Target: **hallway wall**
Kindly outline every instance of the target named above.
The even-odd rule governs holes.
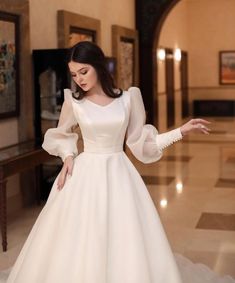
[[[89,0],[84,1],[82,0],[62,0],[52,1],[42,0],[38,1],[30,0],[30,5],[31,47],[32,49],[57,48],[57,23],[56,18],[57,10],[64,10],[101,20],[101,46],[108,57],[111,56],[111,25],[115,24],[129,28],[135,28],[135,0],[121,0],[117,1],[101,0],[97,1]]]
[[[234,18],[235,4],[235,0],[214,0],[212,5],[210,0],[183,0],[178,2],[168,15],[164,23],[162,28],[159,42],[159,46],[169,47],[173,49],[177,47],[188,52],[189,64],[189,92],[191,111],[193,99],[231,99],[235,100],[234,86],[223,86],[219,84],[219,51],[224,50],[235,50],[235,41],[233,35],[235,32]],[[162,81],[159,85],[158,91],[162,95],[159,99],[159,109],[165,109],[164,89],[162,86],[165,79],[160,66],[158,79]],[[175,73],[176,81],[175,79],[176,100],[178,105],[176,113],[181,113],[180,104],[181,106],[181,95],[179,91],[180,86],[179,82],[180,70],[176,68]],[[163,128],[165,123],[160,121]]]
[[[189,57],[189,80],[190,87],[197,87],[208,86],[210,87],[219,86],[218,77],[219,65],[218,56],[218,52],[222,50],[235,50],[235,40],[233,35],[235,34],[234,14],[235,8],[235,0],[213,0],[213,6],[210,0],[199,0],[195,1],[191,0],[187,0],[188,6],[188,19],[187,23],[188,27]]]

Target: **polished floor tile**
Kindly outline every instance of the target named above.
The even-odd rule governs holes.
[[[168,155],[170,156],[163,156],[161,159],[161,161],[166,161],[181,162],[188,162],[193,158],[189,156],[172,156]]]
[[[216,230],[235,231],[235,214],[231,214],[213,213],[202,213],[202,214],[196,226],[197,229],[204,229],[211,230],[209,229]]]
[[[143,179],[145,183],[151,185],[151,184],[160,185],[168,185],[176,178],[172,177],[167,177],[157,176],[159,177],[155,176],[142,176]]]
[[[215,187],[228,188],[235,189],[235,179],[225,179],[222,178],[218,179],[218,180],[215,185]]]
[[[235,157],[228,157],[226,161],[226,162],[231,163],[235,163]],[[235,167],[234,169],[234,174],[235,172]],[[234,148],[234,150],[235,150],[235,149]]]
[[[222,134],[223,135],[227,133],[227,131],[219,130],[215,130],[211,131],[211,134]]]

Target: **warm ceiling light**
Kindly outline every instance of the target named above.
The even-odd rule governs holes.
[[[166,56],[166,54],[165,49],[161,48],[159,50],[158,48],[157,55],[158,59],[162,61],[164,61]]]
[[[181,61],[181,50],[178,48],[176,48],[174,53],[174,57],[176,61]]]

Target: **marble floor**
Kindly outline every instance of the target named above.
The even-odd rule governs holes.
[[[174,252],[183,254],[195,262],[203,262],[220,274],[229,274],[235,277],[235,145],[235,119],[227,118],[210,118],[212,131],[210,135],[192,134],[168,148],[160,161],[153,164],[142,164],[130,155],[130,157],[142,176],[148,188],[150,194],[159,213],[171,245]],[[12,215],[8,220],[8,252],[0,252],[0,270],[12,265],[18,254],[37,216],[43,205],[27,208],[16,215]]]

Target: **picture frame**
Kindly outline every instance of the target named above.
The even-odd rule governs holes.
[[[70,48],[75,44],[80,41],[88,40],[100,45],[101,31],[101,24],[100,20],[89,17],[74,13],[63,10],[58,10],[57,15],[57,22],[58,44],[58,48]]]
[[[78,27],[70,26],[69,39],[69,45],[70,47],[74,45],[79,42],[84,41],[96,42],[96,31],[82,28]]]
[[[139,52],[139,48],[138,31],[116,25],[112,25],[112,51],[113,57],[115,57],[117,62],[116,71],[116,80],[117,86],[125,90],[132,86],[139,86],[139,61],[138,56]]]
[[[2,119],[19,116],[20,110],[20,93],[19,80],[20,76],[19,63],[19,29],[19,15],[12,14],[0,11],[0,119]]]
[[[219,54],[219,83],[222,85],[234,85],[235,83],[235,50],[229,50],[225,51],[220,51]]]

